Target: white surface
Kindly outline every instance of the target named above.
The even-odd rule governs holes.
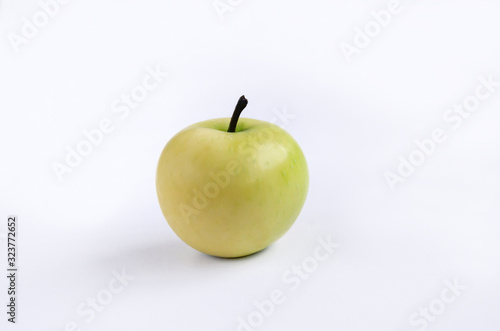
[[[252,302],[267,299],[275,289],[281,289],[287,298],[256,330],[419,330],[408,323],[411,315],[440,297],[447,278],[467,287],[426,329],[499,331],[500,287],[500,173],[500,88],[455,130],[441,118],[446,110],[474,93],[480,75],[500,81],[499,4],[492,1],[403,1],[401,12],[348,64],[339,47],[342,42],[352,43],[356,29],[371,21],[370,11],[388,8],[386,1],[243,1],[221,21],[210,1],[70,1],[16,54],[7,38],[9,32],[19,33],[23,20],[40,10],[36,1],[3,1],[0,35],[0,218],[17,214],[20,224],[19,323],[8,324],[2,307],[1,330],[63,330],[72,320],[85,330],[237,330],[239,317],[246,319],[255,309]],[[278,109],[296,115],[285,127],[297,140],[306,154],[310,169],[310,191],[302,213],[288,234],[264,252],[244,259],[226,260],[202,255],[180,241],[166,223],[157,204],[154,182],[156,162],[165,143],[181,128],[204,119],[229,116],[242,93],[251,101],[243,116],[271,121]],[[109,116],[116,129],[60,183],[52,170],[52,163],[64,161],[66,146],[74,146],[83,139],[82,131],[92,129]],[[421,166],[392,192],[384,178],[385,171],[397,171],[399,154],[407,157],[415,148],[414,139],[430,138],[433,128],[442,128],[449,136]],[[170,75],[124,120],[111,111],[113,101],[142,82],[147,68],[158,65]],[[313,255],[318,239],[329,236],[340,245],[294,292],[281,278],[292,266]],[[135,277],[89,324],[76,311],[79,305],[108,287],[114,269]],[[0,277],[0,302],[6,302],[6,277]],[[5,240],[2,244],[1,265],[5,271]]]

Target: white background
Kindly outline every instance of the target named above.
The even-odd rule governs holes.
[[[2,244],[1,265],[6,270],[5,237],[7,215],[19,216],[19,269],[18,324],[6,322],[7,278],[0,280],[1,330],[59,331],[73,321],[83,330],[237,330],[239,318],[255,317],[254,301],[263,302],[278,288],[287,298],[254,330],[500,330],[500,288],[500,172],[500,87],[455,129],[442,118],[446,111],[475,93],[481,75],[500,82],[500,3],[486,0],[450,1],[402,1],[391,22],[348,62],[340,47],[342,43],[353,44],[357,27],[361,29],[374,18],[369,13],[387,8],[388,1],[232,1],[234,7],[220,18],[211,1],[68,1],[17,53],[7,36],[20,33],[24,23],[42,10],[36,0],[3,0],[0,31],[0,208]],[[197,121],[229,116],[242,93],[251,101],[243,116],[269,121],[284,110],[295,117],[282,124],[302,146],[310,168],[310,190],[304,209],[292,229],[274,245],[259,254],[236,260],[217,259],[197,252],[177,238],[161,214],[155,191],[155,167],[162,148],[177,131]],[[81,132],[96,128],[104,117],[113,120],[114,130],[60,182],[52,169],[54,162],[65,163],[66,147],[74,147],[85,138]],[[383,175],[388,171],[397,174],[400,154],[406,159],[417,147],[414,141],[428,139],[436,127],[444,130],[448,138],[392,192]],[[141,83],[148,69],[159,66],[169,76],[122,120],[112,109],[112,103]],[[312,256],[320,238],[329,237],[341,245],[294,290],[281,276]],[[89,323],[76,309],[91,297],[102,296],[113,276],[113,270],[135,277]],[[439,303],[446,279],[465,287],[451,304]],[[409,324],[410,318],[433,302],[435,315],[425,328]]]

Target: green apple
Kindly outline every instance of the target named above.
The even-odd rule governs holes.
[[[264,121],[238,117],[248,102],[243,95],[237,105],[232,118],[224,118],[209,120],[194,124],[177,133],[167,144],[161,154],[158,164],[156,178],[156,189],[162,212],[172,229],[185,243],[206,254],[228,258],[245,256],[262,250],[277,240],[288,231],[298,217],[306,198],[309,181],[307,164],[303,152],[292,136],[278,126]]]

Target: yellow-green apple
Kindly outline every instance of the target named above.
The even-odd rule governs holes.
[[[238,102],[232,118],[224,118],[209,120],[194,124],[177,133],[167,144],[161,154],[158,164],[156,178],[156,189],[162,211],[167,221],[176,234],[185,242],[192,247],[207,254],[222,257],[240,257],[260,251],[279,239],[293,225],[301,210],[307,195],[309,180],[307,163],[302,150],[292,136],[278,126],[264,121],[239,117],[241,112],[247,106],[247,101],[243,95]]]

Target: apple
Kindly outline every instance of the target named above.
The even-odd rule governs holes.
[[[271,123],[254,119],[238,118],[248,102],[243,95],[239,100],[231,119],[227,118],[212,119],[194,124],[177,133],[167,144],[163,150],[159,159],[156,176],[156,188],[161,210],[168,223],[177,235],[186,243],[197,250],[210,255],[229,258],[250,255],[266,248],[286,233],[296,220],[305,202],[309,183],[308,168],[303,152],[293,137],[280,127]]]

